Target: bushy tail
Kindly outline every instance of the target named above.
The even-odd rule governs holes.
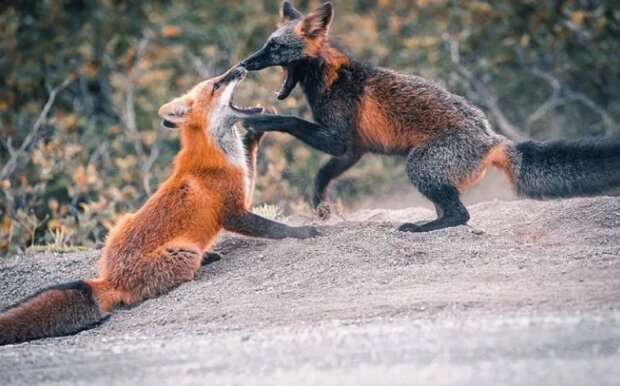
[[[4,310],[0,315],[0,345],[18,343],[46,337],[68,335],[93,327],[102,321],[107,316],[100,309],[94,294],[92,281],[76,281],[47,288],[42,290],[21,302]]]
[[[620,137],[610,137],[597,139],[567,140],[539,143],[529,141],[513,145],[511,151],[513,179],[515,183],[517,193],[521,196],[540,199],[598,195],[607,192],[611,189],[620,187]]]

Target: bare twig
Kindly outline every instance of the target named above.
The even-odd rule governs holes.
[[[552,88],[552,92],[545,102],[530,115],[527,119],[527,124],[528,130],[531,126],[531,124],[543,118],[549,111],[554,109],[560,106],[567,104],[566,99],[561,97],[561,86],[559,82],[554,78],[549,76],[545,76],[540,70],[535,69],[531,72],[538,76],[543,76],[548,82]]]
[[[130,131],[133,141],[135,151],[140,160],[144,157],[144,150],[138,131],[135,113],[134,91],[135,91],[134,83],[139,75],[138,67],[148,43],[148,38],[145,36],[139,43],[134,64],[131,69],[127,81],[127,86],[125,94],[125,103],[123,111],[123,119],[126,126]]]
[[[186,56],[190,61],[194,68],[202,78],[207,79],[211,78],[212,74],[203,61],[199,57],[189,50],[186,50],[185,53]]]
[[[61,84],[51,89],[46,103],[35,121],[28,134],[16,152],[12,149],[11,139],[8,139],[6,143],[10,153],[10,158],[0,172],[0,180],[6,179],[8,177],[14,172],[18,161],[21,156],[37,138],[40,129],[46,119],[49,112],[52,107],[59,92],[65,88],[76,79],[74,74],[69,74]]]
[[[9,158],[12,158],[16,156],[16,152],[12,144],[12,137],[8,137],[6,140],[2,140],[2,142],[7,151],[9,155]]]
[[[142,166],[143,178],[143,186],[147,194],[151,196],[152,190],[150,185],[151,173],[150,173],[153,165],[159,155],[160,151],[160,143],[156,142],[151,149],[148,159],[144,162]]]
[[[531,72],[534,75],[547,81],[554,90],[554,94],[552,96],[564,95],[564,97],[555,102],[555,106],[551,106],[551,108],[557,107],[561,105],[565,105],[575,101],[582,103],[601,118],[601,122],[606,131],[609,135],[613,129],[618,126],[617,122],[610,116],[604,108],[600,106],[593,100],[582,93],[573,90],[565,86],[562,86],[558,79],[550,74],[534,68]]]
[[[473,76],[473,74],[461,65],[456,63],[455,67],[456,73],[462,78],[471,84],[475,92],[479,94],[483,103],[485,104],[489,111],[495,118],[497,124],[501,132],[512,140],[518,141],[522,141],[528,138],[528,135],[511,123],[505,115],[497,103],[497,97],[491,93],[489,89],[480,81]]]
[[[152,147],[148,155],[144,148],[138,127],[135,111],[135,102],[134,98],[135,90],[135,83],[141,74],[139,66],[146,50],[148,43],[148,38],[145,34],[144,37],[139,41],[133,65],[126,77],[126,85],[124,103],[120,108],[120,112],[119,116],[129,131],[135,152],[138,158],[140,165],[140,170],[142,174],[143,188],[146,194],[150,195],[152,191],[150,184],[151,175],[150,171],[159,154],[159,144],[157,143]],[[109,56],[105,59],[113,69],[117,70],[117,67]]]
[[[521,141],[529,136],[510,122],[497,103],[497,97],[491,93],[489,89],[468,70],[460,63],[460,46],[458,41],[451,38],[449,34],[443,34],[442,39],[450,44],[450,59],[454,66],[456,75],[466,82],[470,86],[473,91],[479,95],[482,103],[487,107],[489,111],[495,118],[497,124],[501,132],[512,140]]]

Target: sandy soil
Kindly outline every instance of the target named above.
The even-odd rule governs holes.
[[[48,339],[0,348],[0,384],[284,384],[521,384],[617,384],[620,371],[620,198],[602,198],[545,202],[523,201],[482,203],[470,207],[472,218],[470,225],[423,234],[404,234],[393,228],[402,221],[431,219],[433,213],[425,209],[385,210],[362,210],[331,221],[320,228],[325,236],[311,240],[257,240],[225,235],[216,248],[225,258],[202,269],[199,277],[166,295],[130,309],[119,310],[103,326],[69,337]],[[97,251],[77,254],[13,256],[0,262],[0,307],[10,304],[41,287],[93,275]],[[289,219],[291,223],[308,222],[301,217]]]

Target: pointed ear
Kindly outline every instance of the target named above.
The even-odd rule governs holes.
[[[334,12],[332,3],[326,2],[318,9],[303,19],[302,24],[302,32],[306,35],[313,38],[316,37],[322,33],[327,33],[333,19]]]
[[[302,13],[298,11],[298,10],[286,0],[281,3],[280,12],[280,16],[283,22],[287,22],[303,17]]]
[[[163,105],[159,110],[158,115],[163,119],[162,124],[166,127],[172,128],[177,126],[183,124],[189,115],[192,106],[193,100],[188,97],[180,97],[182,98],[177,98]]]

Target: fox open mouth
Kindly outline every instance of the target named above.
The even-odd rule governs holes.
[[[231,95],[230,94],[229,107],[235,112],[241,114],[249,115],[262,113],[265,110],[261,107],[242,107],[238,106],[233,103],[234,97],[234,93],[236,88],[241,82],[245,77],[246,73],[247,73],[245,69],[241,67],[238,67],[231,71],[231,72],[240,74],[233,78],[235,82],[234,88]]]
[[[168,120],[164,119],[161,122],[162,126],[166,128],[172,129],[176,129],[177,128],[177,124]]]
[[[290,94],[295,87],[298,81],[294,75],[294,69],[287,65],[282,65],[283,73],[283,80],[279,90],[276,94],[277,99],[282,100],[286,99]]]
[[[265,110],[261,107],[241,107],[234,105],[231,97],[231,101],[229,104],[230,108],[234,111],[241,114],[251,115],[254,114],[259,114],[263,112]]]
[[[233,94],[230,99],[229,103],[229,107],[235,112],[241,114],[250,115],[259,114],[264,112],[264,108],[260,107],[242,107],[238,106],[233,103],[234,97],[234,91]]]

